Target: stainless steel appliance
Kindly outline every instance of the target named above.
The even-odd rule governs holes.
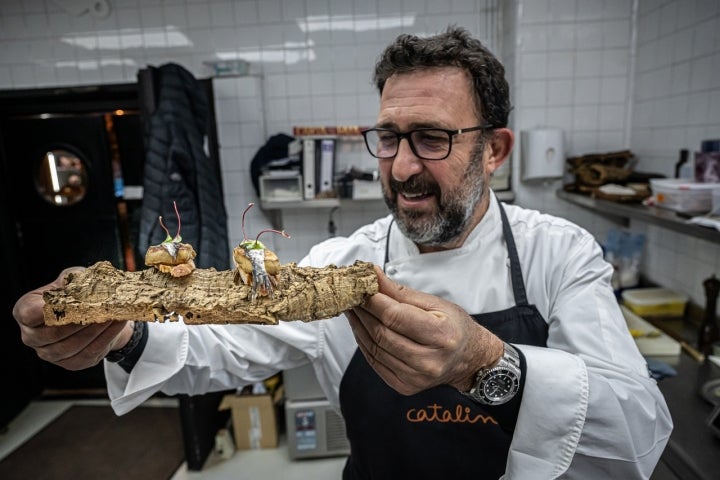
[[[344,420],[340,413],[331,406],[320,386],[311,365],[285,371],[283,376],[286,398],[285,409],[288,449],[290,458],[294,459],[345,456],[349,454],[350,448],[346,435]]]

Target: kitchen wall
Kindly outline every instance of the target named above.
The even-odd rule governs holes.
[[[372,67],[382,48],[401,32],[434,33],[453,23],[466,27],[497,50],[497,0],[455,0],[448,2],[389,0],[367,2],[359,0],[141,0],[106,0],[110,10],[106,17],[81,7],[68,11],[60,5],[92,5],[89,0],[33,0],[26,1],[0,0],[0,88],[21,88],[133,82],[139,68],[176,61],[201,78],[209,76],[208,61],[245,59],[250,62],[250,76],[217,79],[214,83],[221,154],[231,245],[236,245],[242,237],[240,219],[246,204],[257,199],[250,180],[249,167],[252,157],[272,134],[291,133],[293,125],[371,125],[375,120],[379,98],[371,84]],[[332,215],[338,234],[348,234],[359,226],[387,212],[382,202],[363,202],[336,210],[296,210],[282,215],[282,225],[293,237],[291,241],[270,235],[263,237],[284,261],[299,260],[312,245],[329,236],[328,227]],[[258,208],[247,216],[249,235],[278,222],[278,214],[264,215]]]
[[[699,150],[700,140],[720,137],[720,2],[713,0],[519,0],[502,3],[503,57],[511,69],[515,102],[514,129],[519,131],[539,126],[561,127],[566,131],[567,156],[631,149],[638,159],[637,170],[672,176],[680,149]],[[643,274],[651,281],[688,294],[697,304],[704,305],[705,299],[702,281],[713,274],[720,275],[720,245],[633,220],[629,229],[646,235],[646,247],[642,264]],[[527,183],[519,181],[520,159],[516,148],[513,160],[516,202],[569,218],[591,231],[601,241],[619,225],[556,198],[555,190],[561,186],[561,180]]]
[[[370,82],[371,68],[382,47],[401,32],[432,33],[456,22],[482,38],[505,62],[510,78],[515,109],[511,118],[516,132],[541,125],[566,129],[567,155],[633,148],[642,170],[670,174],[679,148],[696,149],[701,139],[719,136],[720,44],[718,2],[711,0],[454,0],[446,2],[415,0],[364,1],[360,0],[108,0],[109,13],[86,10],[97,1],[0,0],[0,89],[134,82],[139,67],[177,61],[199,77],[210,76],[205,61],[245,59],[250,62],[250,75],[214,80],[227,210],[230,215],[231,245],[240,241],[240,215],[249,201],[257,201],[249,177],[249,163],[258,148],[274,133],[291,133],[292,125],[366,125],[374,122],[378,101]],[[713,272],[720,273],[720,250],[717,245],[635,223],[631,227],[648,235],[648,249],[643,268],[652,279],[685,292],[702,302],[701,280]],[[264,237],[285,261],[298,260],[311,245],[327,236],[331,218],[342,235],[386,211],[380,202],[365,202],[330,210],[282,212],[282,225],[294,238]],[[518,153],[513,156],[513,187],[518,203],[570,218],[592,231],[601,241],[615,223],[556,199],[555,192],[562,182],[520,183]],[[249,214],[247,232],[254,232],[278,222],[279,216],[258,211]]]
[[[630,146],[640,159],[638,168],[644,171],[656,171],[672,177],[680,149],[688,149],[691,153],[699,150],[702,139],[720,138],[720,2],[715,0],[651,1],[641,0],[638,13],[637,32],[637,52]],[[720,245],[639,223],[631,227],[648,235],[648,246],[643,268],[648,276],[658,282],[691,295],[696,302],[704,306],[704,292],[701,281],[713,274],[720,276]]]

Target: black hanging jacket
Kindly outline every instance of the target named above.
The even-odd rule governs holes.
[[[224,203],[219,162],[211,160],[205,150],[205,143],[210,112],[208,100],[203,87],[187,70],[177,64],[167,64],[156,68],[149,67],[152,80],[152,96],[149,115],[144,126],[146,153],[144,172],[144,191],[139,230],[138,253],[143,256],[148,247],[160,243],[167,238],[158,221],[160,215],[173,238],[177,231],[177,221],[172,202],[176,202],[181,218],[181,235],[183,243],[190,243],[198,253],[194,263],[200,268],[226,269],[230,268],[226,212]]]

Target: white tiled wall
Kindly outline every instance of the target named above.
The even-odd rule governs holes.
[[[271,134],[289,133],[295,124],[325,125],[370,124],[375,118],[378,98],[370,83],[372,66],[381,49],[400,32],[427,33],[443,30],[450,22],[464,26],[480,37],[504,60],[511,80],[514,109],[511,119],[517,132],[537,126],[557,126],[567,131],[567,155],[631,148],[639,156],[641,169],[669,174],[679,148],[695,149],[703,138],[720,137],[720,25],[718,0],[453,0],[144,0],[108,0],[109,16],[67,13],[60,5],[91,6],[97,1],[0,0],[0,89],[134,82],[137,70],[148,64],[179,63],[201,78],[209,75],[203,61],[243,59],[250,61],[250,76],[214,80],[231,245],[240,240],[240,216],[247,203],[256,200],[249,178],[250,159]],[[645,268],[652,278],[703,299],[699,282],[711,272],[720,272],[719,246],[638,224],[632,227],[648,233],[649,247]],[[328,236],[328,223],[332,217],[342,235],[384,212],[383,205],[367,203],[330,210],[284,212],[282,226],[294,236],[292,240],[264,237],[285,261],[298,260],[313,243]],[[559,181],[531,184],[519,182],[519,157],[513,156],[513,186],[519,203],[571,218],[602,238],[615,224],[555,199]],[[271,225],[272,217],[257,210],[247,215],[249,235]]]
[[[630,148],[638,159],[638,170],[673,175],[679,149],[698,150],[701,140],[720,137],[720,3],[714,0],[516,0],[502,3],[503,23],[503,55],[511,73],[516,108],[512,118],[516,132],[538,126],[560,127],[566,131],[566,152],[568,156]],[[688,294],[697,304],[704,305],[703,280],[713,274],[720,274],[720,245],[633,221],[630,228],[647,236],[643,272],[650,280]],[[520,158],[515,150],[513,183],[518,205],[528,205],[569,218],[588,229],[602,242],[609,230],[620,226],[604,218],[558,200],[554,191],[562,185],[560,180],[532,183],[521,183],[518,169]]]
[[[62,9],[60,4],[93,5],[92,1],[56,2],[52,0],[0,0],[0,88],[24,88],[105,83],[133,82],[138,68],[176,61],[201,78],[209,75],[205,61],[243,59],[250,62],[250,76],[215,79],[216,102],[231,246],[241,239],[240,216],[247,203],[257,200],[250,181],[249,164],[257,149],[274,133],[292,133],[292,125],[366,125],[374,123],[379,99],[371,84],[372,68],[381,49],[401,32],[435,33],[453,23],[466,27],[493,47],[497,47],[496,0],[454,0],[447,2],[403,0],[364,1],[353,0],[107,0],[111,11],[105,18],[86,11],[76,16]],[[312,244],[328,236],[329,210],[285,212],[282,225],[294,238],[290,240],[263,236],[285,261],[298,260]],[[347,234],[361,224],[386,212],[381,203],[344,206],[331,214],[340,234]],[[248,216],[248,235],[270,226],[271,218],[255,208]]]
[[[631,148],[639,156],[639,170],[673,175],[680,149],[687,149],[691,152],[699,151],[701,140],[720,138],[720,3],[716,0],[673,0],[655,1],[641,0],[638,15],[636,79],[633,107]],[[643,268],[647,275],[656,281],[691,295],[696,302],[704,304],[702,281],[712,274],[720,276],[720,245],[656,228],[646,228],[642,225],[633,225],[633,229],[645,232],[648,238],[648,246]]]
[[[565,131],[566,156],[621,150],[628,147],[630,131],[628,119],[631,94],[632,36],[633,32],[632,1],[620,0],[518,0],[503,3],[504,15],[515,21],[504,26],[507,40],[504,46],[505,61],[514,66],[512,78],[515,108],[512,120],[519,147],[520,132],[539,127],[561,128]],[[592,231],[602,236],[609,225],[556,199],[555,190],[561,186],[561,180],[521,182],[520,149],[516,147],[513,162],[515,170],[514,181],[517,203],[537,206],[542,210],[567,217],[581,223]]]

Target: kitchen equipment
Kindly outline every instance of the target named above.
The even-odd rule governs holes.
[[[715,379],[706,382],[701,386],[700,393],[701,397],[713,405],[720,405],[720,379]]]
[[[664,317],[682,316],[688,299],[687,296],[665,288],[655,287],[657,288],[648,288],[628,289],[623,291],[621,295],[624,305],[628,307],[634,313],[641,316]]]
[[[283,373],[283,381],[285,392],[286,399],[299,400],[317,400],[327,398],[319,383],[312,365],[304,365],[304,366],[286,370]]]
[[[341,415],[331,406],[319,384],[312,365],[306,365],[301,367],[285,370],[282,375],[286,398],[285,409],[288,450],[291,459],[343,456],[349,454],[350,449],[346,434],[344,420]]]
[[[344,420],[340,414],[332,407],[326,399],[308,400],[294,400],[286,399],[285,406],[288,452],[291,459],[345,456],[350,453],[350,446],[346,434]]]
[[[665,208],[671,209],[681,213],[694,214],[703,214],[709,212],[712,207],[712,194],[713,190],[720,187],[720,183],[705,183],[689,181],[686,179],[651,179],[650,182],[656,205]]]
[[[303,200],[302,191],[302,178],[298,172],[294,172],[280,173],[277,172],[263,175],[258,178],[259,183],[260,199],[267,201],[290,202],[297,202]]]
[[[706,305],[704,317],[698,333],[698,349],[707,356],[713,354],[713,343],[720,339],[720,332],[718,328],[716,317],[717,299],[720,292],[720,280],[714,274],[703,282],[706,298]]]

